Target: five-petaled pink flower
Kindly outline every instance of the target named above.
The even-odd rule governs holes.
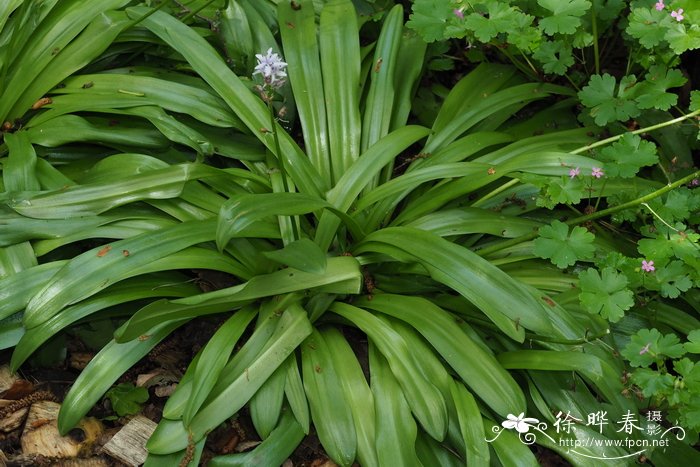
[[[460,9],[453,9],[453,14],[458,18],[462,20],[464,19],[464,14],[462,10]]]
[[[671,16],[677,20],[679,22],[683,20],[684,18],[685,17],[681,14],[685,11],[681,8],[679,9],[671,12]]]
[[[578,167],[570,169],[569,174],[570,178],[572,178],[572,179],[576,177],[580,174],[580,169],[581,168]]]
[[[639,351],[639,355],[643,355],[648,352],[649,352],[650,343],[648,343]]]
[[[642,260],[642,270],[646,272],[651,272],[655,271],[654,262],[653,260],[650,261]]]
[[[601,178],[604,174],[603,169],[598,167],[594,167],[593,166],[591,175],[596,178]]]
[[[660,11],[664,9],[665,8],[665,4],[664,4],[663,0],[659,0],[655,5],[655,9],[658,11]]]

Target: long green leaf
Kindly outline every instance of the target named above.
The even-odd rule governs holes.
[[[37,191],[41,188],[35,172],[37,158],[36,153],[27,136],[26,132],[21,131],[14,134],[10,133],[4,134],[4,140],[9,150],[8,158],[2,169],[2,176],[6,191]]]
[[[329,309],[351,322],[363,331],[376,346],[389,363],[393,372],[400,384],[413,413],[426,432],[435,439],[443,441],[447,430],[447,413],[444,398],[434,384],[423,376],[418,369],[403,338],[387,324],[380,319],[368,312],[354,306],[336,302]]]
[[[423,298],[386,294],[377,294],[370,300],[363,298],[355,305],[375,310],[406,322],[423,335],[430,345],[433,346],[469,387],[490,407],[497,413],[504,416],[517,411],[519,413],[525,409],[525,397],[516,382],[493,356],[480,347],[472,338],[454,324],[455,318]]]
[[[186,181],[216,174],[216,170],[201,164],[181,164],[140,174],[130,178],[109,183],[97,183],[86,185],[81,185],[56,192],[48,193],[16,200],[10,203],[10,207],[24,216],[41,219],[62,219],[102,213],[112,208],[138,200],[172,198],[179,196]]]
[[[384,229],[370,234],[356,248],[356,253],[361,253],[378,250],[397,257],[401,261],[414,261],[420,263],[434,279],[454,289],[484,312],[506,335],[519,342],[524,341],[524,327],[547,336],[553,329],[542,304],[538,302],[519,283],[490,263],[469,250],[430,233],[414,229],[397,227]]]
[[[285,53],[285,59],[288,64],[288,73],[298,111],[307,152],[312,163],[330,187],[332,181],[328,140],[328,132],[324,99],[324,91],[319,54],[313,5],[310,0],[302,0],[293,8],[291,2],[278,2],[278,14],[280,31]]]
[[[425,128],[417,126],[406,126],[395,131],[383,138],[366,151],[344,174],[332,190],[328,192],[326,199],[341,212],[346,212],[372,178],[380,172],[382,168],[395,158],[399,153],[409,146],[427,135],[429,131]],[[315,240],[323,250],[328,248],[339,224],[339,220],[334,218],[328,213],[322,213],[317,230]]]
[[[344,394],[344,398],[349,405],[355,427],[357,442],[357,457],[361,465],[367,467],[373,467],[378,465],[377,454],[375,446],[375,406],[373,396],[356,356],[345,338],[337,328],[323,328],[321,332],[331,357],[335,371],[340,381]]]
[[[64,310],[38,326],[28,329],[16,346],[13,352],[10,365],[14,372],[21,366],[25,360],[44,343],[75,322],[101,310],[123,303],[154,297],[182,297],[192,295],[198,291],[198,287],[186,281],[184,276],[167,274],[141,276],[118,283],[96,295]]]
[[[251,451],[244,453],[226,455],[213,458],[208,465],[212,467],[238,467],[261,466],[273,466],[282,465],[287,458],[292,454],[304,437],[304,432],[299,424],[289,410],[283,410],[279,424],[261,444]]]
[[[184,423],[189,424],[216,383],[219,375],[228,360],[230,354],[239,339],[256,313],[253,308],[247,308],[237,312],[222,325],[206,344],[196,366],[192,381],[193,388],[183,414]]]
[[[67,433],[95,404],[121,375],[144,356],[163,339],[168,336],[171,332],[184,323],[184,321],[172,321],[155,327],[144,338],[121,344],[112,341],[108,344],[94,357],[72,385],[71,389],[62,403],[58,418],[58,428],[61,434]]]
[[[179,52],[225,101],[251,131],[273,152],[277,151],[274,138],[268,127],[270,125],[268,109],[260,98],[256,97],[226,65],[222,59],[210,45],[190,28],[176,19],[158,10],[140,23]],[[284,164],[295,183],[303,192],[318,195],[324,191],[325,184],[295,141],[277,124],[273,131],[279,138],[282,153],[277,155],[285,158]],[[144,7],[127,8],[127,12],[131,17],[138,18],[152,10]]]
[[[359,111],[360,77],[360,52],[358,28],[355,8],[349,0],[331,0],[325,4],[320,16],[319,36],[321,61],[328,126],[328,136],[333,178],[336,182],[360,155],[361,124]]]
[[[75,257],[62,267],[42,289],[28,302],[25,314],[25,325],[30,328],[38,325],[52,317],[66,306],[88,297],[112,284],[133,274],[135,269],[146,266],[156,260],[195,244],[212,240],[214,235],[214,220],[185,223],[154,232],[148,232],[101,247],[97,247]],[[85,270],[91,273],[85,275]]]
[[[290,354],[312,331],[311,325],[302,309],[291,306],[280,321],[278,328],[265,348],[248,367],[242,370],[232,383],[217,393],[216,388],[207,402],[200,410],[187,428],[180,421],[160,424],[147,444],[148,451],[157,454],[166,454],[187,448],[188,438],[197,441],[244,406],[257,390],[286,359]]]
[[[265,275],[256,276],[244,284],[187,298],[170,301],[163,300],[155,302],[139,310],[116,336],[118,340],[124,341],[137,338],[144,329],[149,329],[155,323],[221,312],[238,307],[250,301],[265,297],[312,289],[343,294],[359,293],[363,278],[357,261],[350,257],[343,256],[328,259],[326,273],[321,275],[307,273],[289,268]]]
[[[350,466],[356,458],[358,445],[357,436],[353,418],[352,406],[343,387],[343,378],[338,373],[329,347],[323,335],[314,330],[301,347],[303,377],[304,385],[310,407],[312,419],[319,438],[327,453],[335,462],[344,467]]]
[[[17,115],[9,115],[9,111],[31,83],[33,77],[40,76],[42,71],[61,49],[65,47],[89,24],[91,20],[103,11],[121,7],[128,3],[128,0],[95,0],[88,5],[79,0],[63,0],[50,13],[34,32],[31,39],[22,50],[21,59],[15,63],[7,77],[7,82],[0,100],[0,121],[12,120],[22,115],[27,109],[22,109]]]
[[[107,49],[115,39],[131,22],[123,11],[106,11],[95,17],[85,29],[66,47],[60,51],[41,73],[37,73],[35,78],[9,113],[13,115],[20,115],[41,97],[64,79],[85,66]]]
[[[376,441],[378,464],[383,467],[392,467],[398,465],[409,467],[417,467],[422,465],[418,459],[415,449],[415,442],[417,434],[417,426],[402,390],[387,361],[377,349],[376,344],[369,342],[369,364],[371,375],[371,389],[375,400],[376,416]]]

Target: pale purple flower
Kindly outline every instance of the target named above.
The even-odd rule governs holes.
[[[671,16],[677,20],[679,22],[683,20],[684,18],[685,17],[681,14],[685,11],[681,8],[679,9],[671,12]]]
[[[453,9],[453,14],[458,18],[461,20],[465,19],[464,18],[464,14],[462,10],[460,9]]]
[[[642,260],[642,270],[646,272],[651,272],[655,271],[654,262],[653,260],[650,261]]]
[[[570,178],[572,178],[572,179],[576,177],[580,174],[580,169],[581,168],[578,167],[570,169],[569,174]]]
[[[663,0],[659,0],[655,5],[655,9],[658,11],[660,11],[664,9],[665,8],[665,4],[664,4]]]
[[[695,187],[700,185],[700,179],[696,178],[692,180],[691,179],[690,186],[691,186]]]
[[[648,343],[639,351],[639,355],[643,355],[648,352],[649,352],[650,348],[650,343]]]
[[[601,178],[604,174],[603,169],[598,167],[594,167],[593,166],[591,175],[596,178]]]
[[[253,74],[261,74],[265,84],[273,88],[278,88],[283,85],[287,76],[285,70],[287,66],[287,63],[283,62],[281,58],[277,53],[273,53],[271,48],[269,48],[266,54],[256,54],[256,58],[258,63]]]

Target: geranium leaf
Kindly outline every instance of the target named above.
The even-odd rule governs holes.
[[[613,177],[618,176],[624,178],[629,178],[634,177],[641,167],[653,165],[658,162],[658,158],[655,145],[651,142],[642,140],[639,136],[630,133],[626,133],[620,140],[605,148],[601,152],[602,159],[607,162],[613,162],[610,164],[606,164],[606,169],[607,175]]]
[[[574,227],[570,233],[567,225],[559,221],[555,220],[550,226],[545,226],[540,229],[540,237],[534,241],[533,253],[541,258],[550,259],[552,263],[561,268],[573,265],[577,260],[586,259],[591,259],[595,250],[593,243],[595,236],[582,227]]]
[[[581,303],[589,312],[598,314],[612,322],[618,322],[624,315],[624,311],[634,306],[634,293],[627,288],[628,282],[627,278],[622,274],[617,273],[614,269],[605,267],[600,275],[593,267],[579,273],[580,285],[582,292],[579,296]]]

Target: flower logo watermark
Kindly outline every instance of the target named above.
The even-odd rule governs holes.
[[[547,438],[546,444],[553,443],[559,446],[568,448],[568,452],[591,459],[608,460],[624,459],[638,457],[649,448],[668,448],[670,441],[669,434],[675,434],[676,439],[680,441],[685,438],[685,430],[678,425],[665,429],[659,424],[661,418],[661,411],[649,411],[646,415],[646,424],[637,419],[637,415],[629,410],[620,416],[619,420],[613,423],[609,420],[607,411],[601,411],[585,415],[586,420],[576,418],[569,411],[565,414],[559,410],[551,427],[535,418],[527,417],[522,412],[518,415],[508,414],[500,426],[494,425],[491,430],[495,435],[492,439],[486,439],[490,444],[505,432],[514,430],[523,444],[531,445],[537,442],[537,437],[541,435]],[[605,453],[606,449],[613,450],[614,455],[610,456]],[[604,427],[609,426],[610,433],[604,434]],[[559,438],[554,440],[553,435]],[[636,451],[625,454],[632,450]]]

